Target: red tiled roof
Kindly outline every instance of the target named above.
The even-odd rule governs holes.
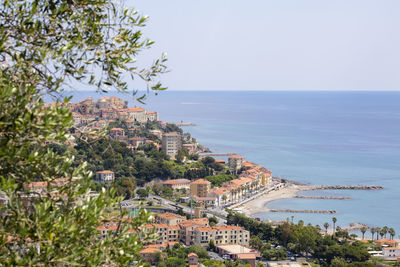
[[[191,181],[187,179],[175,179],[171,180],[168,180],[163,182],[164,185],[170,184],[169,185],[177,184],[186,183],[190,183]]]
[[[194,184],[212,184],[210,182],[204,179],[199,179],[193,182],[191,183]]]
[[[127,108],[128,111],[135,112],[142,112],[146,111],[142,108],[138,107],[133,107],[135,108]]]
[[[155,254],[161,252],[159,249],[153,248],[146,248],[142,250],[141,249],[140,254]]]
[[[239,253],[241,254],[237,254],[237,258],[241,260],[244,260],[248,259],[246,260],[256,259],[256,254],[254,253]]]
[[[157,214],[156,217],[163,218],[179,218],[184,219],[186,218],[177,214],[169,213],[163,213],[161,214]]]
[[[239,159],[243,159],[245,158],[238,155],[233,155],[228,158]]]

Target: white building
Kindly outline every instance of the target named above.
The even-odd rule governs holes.
[[[392,260],[397,260],[400,256],[400,247],[386,247],[382,249],[383,258],[385,259]]]
[[[96,180],[102,183],[106,183],[113,182],[115,179],[115,175],[113,171],[107,170],[103,170],[105,171],[100,171],[96,172]]]

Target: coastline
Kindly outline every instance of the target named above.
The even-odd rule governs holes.
[[[283,199],[291,198],[295,198],[298,192],[312,190],[312,186],[302,185],[297,185],[292,183],[288,183],[284,187],[269,192],[265,192],[261,194],[253,199],[245,203],[237,205],[235,208],[239,208],[246,216],[253,217],[253,215],[262,212],[269,212],[272,210],[267,207],[267,204],[273,201]]]

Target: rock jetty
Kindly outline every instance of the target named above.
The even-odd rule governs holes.
[[[358,186],[352,185],[321,185],[317,186],[312,186],[311,185],[310,190],[329,190],[333,189],[342,190],[382,190],[383,188],[382,186],[372,185],[356,185]]]
[[[334,210],[301,210],[283,209],[270,209],[270,212],[290,213],[312,213],[329,214],[334,214],[337,212]]]
[[[326,199],[343,200],[347,200],[352,198],[349,197],[342,197],[326,196],[310,196],[296,195],[295,198],[310,199]]]

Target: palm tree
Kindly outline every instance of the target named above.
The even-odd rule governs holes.
[[[333,235],[335,235],[335,224],[337,221],[336,217],[334,217],[332,218],[333,226]]]
[[[363,228],[362,226],[360,230],[362,234],[362,238],[364,241],[364,236],[367,230],[367,227],[363,226]]]
[[[224,205],[226,204],[227,196],[224,194],[222,197],[222,198]]]
[[[376,227],[375,229],[377,236],[377,241],[379,238],[379,234],[381,230],[381,228],[380,227]]]
[[[374,235],[376,231],[376,229],[377,228],[374,227],[370,228],[370,231],[372,235],[372,240],[374,240]]]
[[[388,233],[390,234],[392,241],[395,235],[395,230],[393,228],[389,228],[388,232],[390,232]]]
[[[382,228],[379,233],[381,237],[381,240],[385,235],[385,230]]]
[[[325,222],[327,223],[323,223],[325,224],[323,225],[326,231],[326,235],[327,233],[327,231],[329,227],[329,223]]]
[[[385,239],[388,232],[389,228],[386,226],[384,226],[382,230],[384,234]]]

